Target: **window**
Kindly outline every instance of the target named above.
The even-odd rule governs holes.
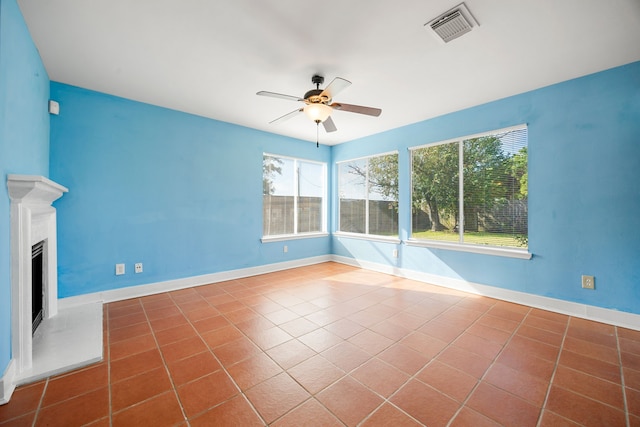
[[[274,155],[264,154],[263,159],[263,236],[293,235],[308,233],[321,233],[326,231],[325,183],[326,164]]]
[[[411,149],[412,181],[412,238],[470,244],[503,247],[526,248],[528,244],[527,131],[525,125],[485,134]]]
[[[342,162],[338,163],[339,215],[339,231],[371,235],[392,236],[398,236],[398,153],[392,153],[366,158]]]

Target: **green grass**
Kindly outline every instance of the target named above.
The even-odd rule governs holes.
[[[516,236],[498,233],[480,232],[466,232],[464,235],[464,243],[494,246],[517,247],[526,247],[526,243],[516,237]],[[459,233],[448,231],[423,231],[413,233],[411,238],[455,242],[459,242]]]

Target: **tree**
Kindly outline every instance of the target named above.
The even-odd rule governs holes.
[[[282,173],[282,166],[284,162],[280,158],[269,156],[263,156],[263,195],[271,195],[275,192],[275,188],[273,182],[276,174],[281,175]]]

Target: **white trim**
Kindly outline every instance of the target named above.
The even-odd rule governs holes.
[[[304,239],[313,238],[328,237],[330,233],[324,232],[317,232],[313,233],[308,233],[292,234],[282,235],[264,236],[260,239],[262,243],[267,243],[283,241]]]
[[[568,301],[506,289],[475,283],[460,279],[456,279],[372,262],[358,260],[343,256],[333,255],[332,260],[336,262],[427,283],[438,286],[524,305],[571,316],[636,330],[640,330],[640,315],[632,313],[597,307],[585,304]]]
[[[400,244],[402,241],[397,237],[390,237],[378,235],[345,232],[337,231],[332,234],[337,238],[347,238],[379,242],[395,244]]]
[[[469,139],[479,138],[481,137],[493,135],[506,133],[518,130],[527,129],[528,127],[526,123],[521,124],[499,129],[469,135],[465,135],[452,138],[445,140],[436,141],[421,145],[417,146],[407,147],[410,152],[418,149],[450,143],[455,142],[462,142]]]
[[[531,259],[533,255],[525,249],[477,245],[452,242],[428,240],[410,239],[405,241],[406,246],[426,247],[449,250],[475,253],[522,259]]]
[[[59,309],[64,309],[95,302],[101,302],[106,303],[140,297],[192,287],[253,276],[268,273],[284,270],[327,262],[332,260],[330,255],[319,256],[240,269],[178,279],[116,289],[64,298],[59,300]]]
[[[338,161],[335,162],[336,165],[340,165],[341,163],[345,163],[350,162],[378,157],[389,155],[393,155],[394,154],[399,155],[399,151],[398,150],[394,150],[392,151],[385,152],[381,153],[378,153],[350,159]]]
[[[16,373],[16,363],[14,359],[11,359],[3,375],[0,379],[0,405],[8,403],[16,386],[14,380]]]

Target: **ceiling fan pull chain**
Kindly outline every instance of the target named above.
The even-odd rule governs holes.
[[[319,148],[319,126],[320,122],[318,119],[316,122],[317,127],[316,130],[316,134],[317,148]]]

